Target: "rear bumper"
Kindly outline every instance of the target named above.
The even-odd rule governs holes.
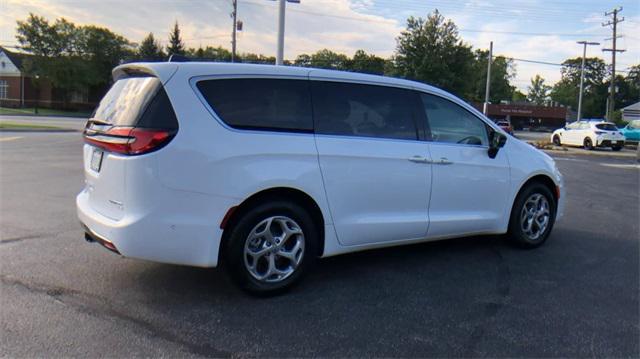
[[[233,200],[183,192],[176,196],[170,206],[159,206],[142,213],[127,213],[119,220],[114,220],[103,215],[93,209],[88,201],[89,195],[84,191],[77,196],[76,201],[78,218],[85,228],[86,237],[123,256],[159,262],[204,267],[215,267],[218,262],[218,256],[222,231],[219,227],[226,210],[235,204]]]
[[[625,141],[622,139],[597,139],[596,147],[605,147],[620,146],[620,147],[624,146]]]

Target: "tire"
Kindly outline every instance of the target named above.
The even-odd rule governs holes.
[[[613,146],[612,149],[614,151],[620,151],[622,148],[622,146]]]
[[[586,137],[583,142],[583,145],[584,149],[589,150],[593,150],[594,147],[593,146],[592,140],[588,137]]]
[[[534,182],[523,189],[516,198],[512,211],[509,224],[508,237],[515,244],[520,247],[529,249],[538,247],[545,243],[554,225],[556,213],[556,202],[554,197],[548,187],[538,182]],[[540,210],[545,208],[542,198],[546,201],[546,222],[544,219],[544,211]],[[541,223],[547,223],[542,230]],[[535,202],[536,198],[540,198],[540,202]],[[525,227],[528,227],[530,231],[526,231]]]
[[[312,267],[316,260],[319,242],[318,228],[312,217],[305,208],[293,202],[282,200],[272,200],[257,204],[247,211],[235,222],[227,239],[224,255],[229,273],[233,280],[243,289],[255,295],[273,295],[281,293],[289,289],[300,280],[303,275]],[[268,225],[270,229],[268,236],[266,229]],[[287,234],[284,228],[288,228],[290,233]]]
[[[556,135],[553,137],[553,141],[554,145],[559,146],[561,146],[561,140],[559,136],[557,135]]]

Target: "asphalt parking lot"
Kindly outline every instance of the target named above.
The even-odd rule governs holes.
[[[289,356],[464,357],[640,357],[639,269],[640,241],[640,172],[636,159],[554,154],[565,177],[568,201],[565,218],[557,224],[547,244],[536,250],[518,250],[496,237],[475,237],[365,252],[321,260],[315,271],[288,295],[258,300],[236,289],[220,270],[172,266],[122,258],[85,241],[75,213],[74,196],[83,188],[80,133],[0,133],[0,357],[129,357],[134,356],[201,357]]]

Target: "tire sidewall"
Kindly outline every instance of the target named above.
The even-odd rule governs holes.
[[[280,293],[290,288],[301,279],[316,260],[319,238],[317,227],[309,213],[301,206],[293,202],[277,200],[258,204],[244,213],[234,225],[230,232],[225,250],[225,257],[228,271],[232,278],[242,288],[253,294],[260,295],[272,295]],[[258,223],[271,216],[285,216],[294,220],[300,227],[304,234],[305,244],[303,258],[293,274],[281,282],[273,283],[267,283],[257,280],[246,269],[244,261],[244,251],[245,243],[250,233]]]
[[[559,136],[560,135],[555,135],[553,138],[553,143],[558,146],[562,145],[561,144],[561,140]]]
[[[588,137],[586,137],[583,141],[583,147],[588,150],[592,150],[593,148],[593,144],[592,140]]]
[[[535,248],[540,246],[545,243],[554,226],[556,217],[557,205],[555,198],[549,189],[544,185],[540,183],[533,183],[527,186],[517,197],[511,214],[509,226],[509,235],[513,242],[523,248]],[[550,213],[549,224],[540,238],[534,241],[530,240],[522,231],[520,221],[520,215],[526,200],[535,193],[541,194],[546,198],[550,205]]]

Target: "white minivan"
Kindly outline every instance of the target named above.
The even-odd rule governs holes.
[[[84,157],[85,187],[77,197],[77,211],[86,233],[84,237],[126,257],[193,266],[214,267],[222,263],[241,287],[255,293],[273,293],[292,286],[317,258],[375,248],[472,235],[505,234],[521,247],[532,248],[544,243],[563,209],[564,189],[561,175],[551,157],[512,137],[464,101],[432,86],[400,79],[328,70],[264,65],[172,62],[128,64],[114,68],[114,82],[84,130]]]

